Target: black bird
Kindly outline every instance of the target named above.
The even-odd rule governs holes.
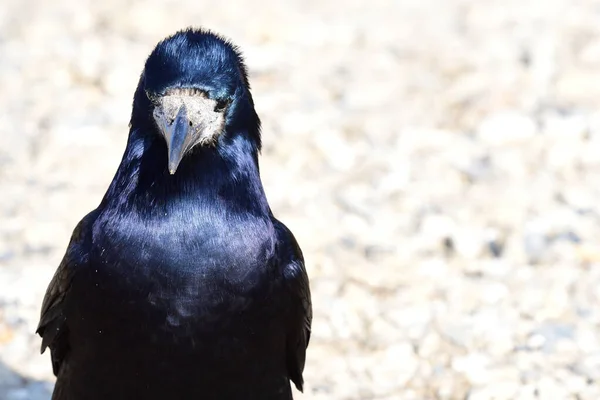
[[[309,284],[300,248],[291,232],[272,215],[259,175],[258,156],[261,147],[260,124],[250,92],[246,68],[239,50],[225,39],[207,31],[190,29],[181,31],[159,43],[148,58],[135,93],[128,142],[118,170],[98,208],[84,217],[75,229],[65,255],[48,288],[37,332],[42,336],[42,351],[50,347],[53,370],[57,378],[52,400],[187,399],[249,400],[292,399],[290,379],[300,391],[312,316]]]

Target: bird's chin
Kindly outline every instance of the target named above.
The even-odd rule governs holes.
[[[184,156],[195,146],[213,146],[224,129],[225,125],[225,119],[224,110],[216,112],[217,102],[201,94],[177,93],[165,95],[158,99],[158,103],[155,107],[153,114],[156,123],[166,141],[168,149],[168,168],[170,173],[174,174]]]

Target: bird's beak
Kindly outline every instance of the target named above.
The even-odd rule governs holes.
[[[224,109],[219,109],[216,100],[207,98],[204,94],[190,93],[184,89],[178,89],[160,98],[155,106],[153,113],[154,120],[165,139],[168,149],[168,171],[174,175],[181,161],[192,148],[197,145],[207,146],[214,145],[218,137],[223,131],[225,124]]]
[[[164,133],[168,149],[168,168],[171,175],[175,173],[185,153],[189,148],[191,140],[189,125],[189,121],[187,116],[187,112],[185,104],[180,107],[180,108],[173,122],[169,125],[165,126]]]

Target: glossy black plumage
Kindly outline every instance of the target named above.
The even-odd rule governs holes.
[[[42,351],[49,346],[57,380],[53,400],[186,399],[252,400],[291,399],[290,379],[300,390],[312,315],[309,286],[301,251],[290,231],[272,215],[259,177],[260,123],[255,112],[244,64],[236,48],[220,37],[205,31],[185,30],[159,43],[148,59],[135,94],[128,142],[121,164],[101,204],[79,223],[44,300],[38,332],[42,337]],[[193,89],[217,104],[214,111],[224,112],[225,126],[214,144],[192,147],[172,175],[167,164],[167,146],[152,116],[157,99],[174,88]]]

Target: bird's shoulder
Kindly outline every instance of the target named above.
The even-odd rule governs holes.
[[[75,273],[87,263],[91,244],[91,228],[99,212],[95,210],[85,216],[78,224],[73,232],[65,254],[48,287],[42,304],[40,320],[36,331],[42,338],[41,352],[44,352],[46,348],[50,347],[52,351],[53,372],[57,373],[66,351],[65,327],[64,302]]]
[[[308,291],[308,277],[305,266],[303,254],[297,240],[287,226],[277,219],[273,218],[272,220],[277,241],[277,249],[276,254],[277,262],[283,275],[284,280],[291,285],[303,290],[302,297],[306,298],[310,301],[310,294]]]
[[[273,219],[278,241],[278,258],[285,286],[290,297],[290,308],[288,312],[288,327],[286,344],[287,350],[287,362],[288,370],[291,379],[300,391],[303,387],[303,379],[302,375],[305,363],[306,349],[310,340],[312,319],[312,303],[308,276],[305,266],[302,252],[292,232],[280,221]]]

